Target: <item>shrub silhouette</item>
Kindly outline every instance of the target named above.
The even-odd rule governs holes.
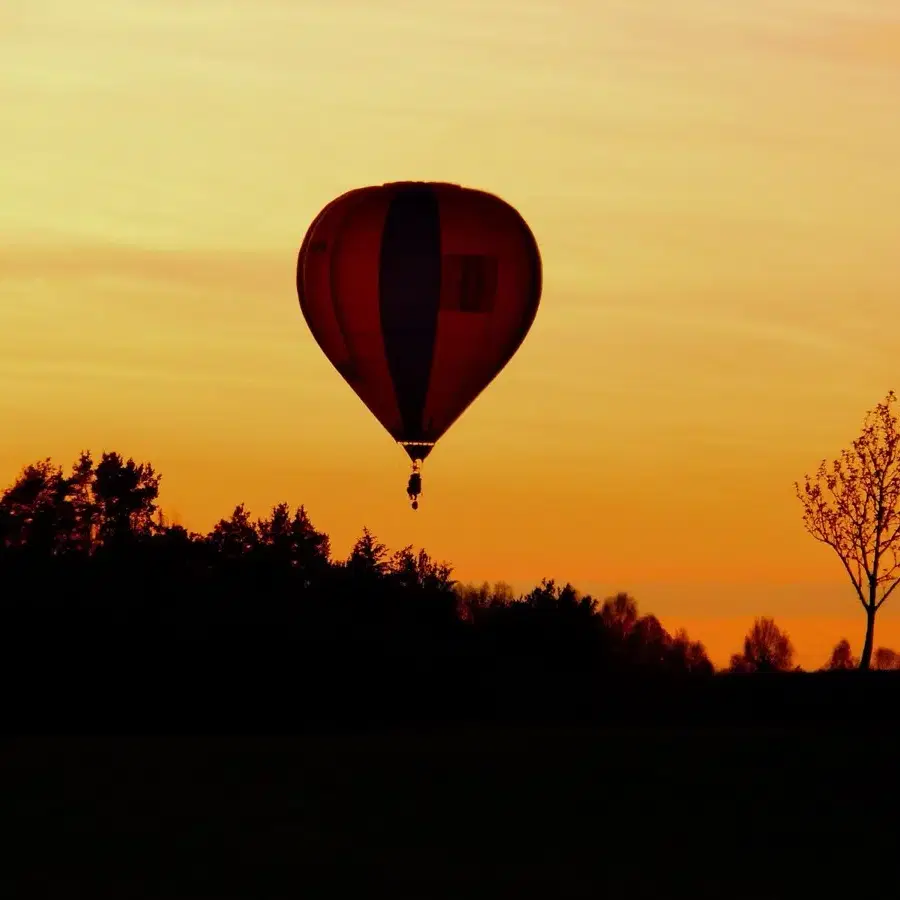
[[[842,671],[851,670],[857,668],[859,663],[858,659],[852,654],[851,646],[848,640],[844,638],[836,644],[832,651],[831,656],[825,666],[825,669],[831,671]]]

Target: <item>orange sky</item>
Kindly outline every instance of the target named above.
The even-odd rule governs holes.
[[[260,513],[281,499],[306,505],[342,555],[365,523],[394,548],[412,542],[454,562],[461,579],[503,578],[522,585],[548,574],[600,592],[627,588],[669,625],[687,621],[720,660],[736,647],[754,611],[788,622],[804,663],[815,666],[844,632],[859,646],[864,619],[835,558],[804,534],[791,482],[854,438],[865,410],[898,385],[893,313],[900,296],[900,13],[883,0],[761,0],[739,5],[709,0],[453,0],[321,0],[6,0],[0,13],[0,479],[8,484],[23,463],[48,454],[67,464],[83,446],[152,460],[163,475],[163,505],[190,527],[205,531],[238,500]],[[544,301],[533,330],[514,361],[453,427],[427,462],[420,513],[411,514],[404,494],[407,459],[322,356],[300,316],[293,283],[296,251],[310,220],[331,197],[359,185],[416,178],[454,181],[497,193],[519,208],[539,238],[545,266]],[[900,610],[883,609],[879,642],[900,645]]]

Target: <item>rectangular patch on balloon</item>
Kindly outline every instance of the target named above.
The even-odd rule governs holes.
[[[492,311],[496,297],[498,262],[495,257],[467,254],[451,254],[442,256],[440,309],[472,313],[486,313]]]

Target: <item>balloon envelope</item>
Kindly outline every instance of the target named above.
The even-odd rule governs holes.
[[[404,446],[412,459],[424,459],[434,444],[511,359],[526,336],[537,313],[542,287],[542,265],[535,237],[521,215],[506,202],[487,192],[439,182],[401,182],[357,189],[341,195],[324,208],[309,227],[298,255],[297,288],[302,313],[321,350],[389,433]]]

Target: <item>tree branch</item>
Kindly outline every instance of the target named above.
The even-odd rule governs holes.
[[[865,608],[867,608],[865,599],[861,589],[861,583],[852,571],[847,560],[835,547],[837,553],[848,574],[861,602]]]
[[[900,582],[900,578],[893,581],[893,583],[887,591],[883,594],[881,598],[874,607],[876,612],[881,607],[891,594]]]

